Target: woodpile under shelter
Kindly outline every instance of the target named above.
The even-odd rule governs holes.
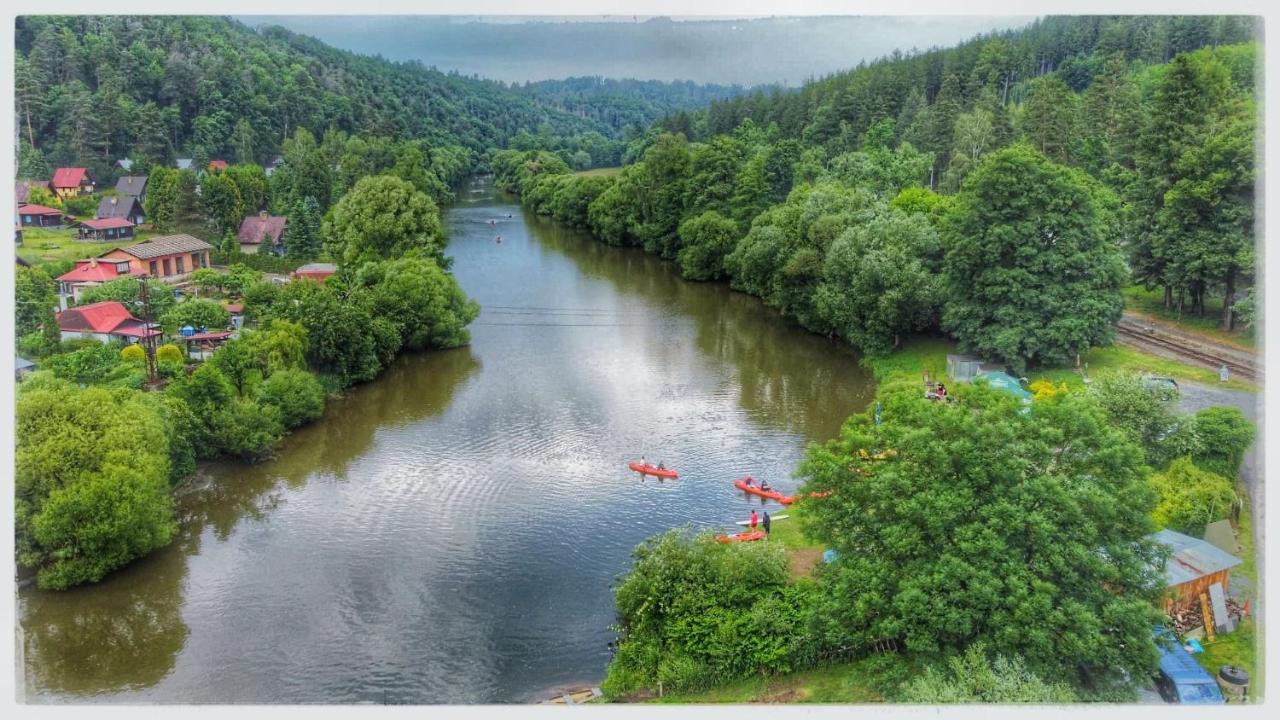
[[[1216,583],[1221,585],[1224,591],[1229,587],[1229,570],[1241,564],[1242,560],[1222,550],[1211,543],[1171,530],[1165,529],[1149,537],[1170,548],[1173,553],[1165,568],[1167,593],[1163,606],[1166,612],[1189,608],[1199,604],[1201,594],[1208,595],[1210,587]]]

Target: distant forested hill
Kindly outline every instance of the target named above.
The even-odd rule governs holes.
[[[588,120],[599,122],[620,133],[628,128],[642,132],[659,119],[673,113],[705,107],[714,101],[731,99],[747,91],[740,85],[701,84],[685,81],[664,82],[652,80],[617,79],[593,76],[541,81],[512,86],[513,90],[549,106]]]
[[[681,84],[664,91],[660,84],[643,84],[638,99],[624,97],[624,91],[593,94],[569,80],[563,88],[511,89],[501,83],[437,71],[415,62],[398,63],[342,51],[276,26],[254,30],[234,20],[219,17],[61,16],[17,18],[15,72],[19,133],[25,156],[37,155],[44,166],[85,165],[101,173],[126,155],[145,164],[170,163],[175,157],[220,158],[264,164],[280,150],[283,140],[303,127],[318,137],[330,129],[356,135],[421,140],[432,146],[463,146],[480,158],[488,149],[505,146],[517,133],[536,134],[539,146],[562,151],[567,159],[587,157],[588,166],[618,162],[621,130],[629,124],[642,128],[672,110],[689,108],[701,98],[730,97],[733,90]]]

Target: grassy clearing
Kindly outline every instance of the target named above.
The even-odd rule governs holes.
[[[70,227],[56,228],[24,228],[23,245],[16,248],[17,255],[33,265],[64,261],[81,260],[99,255],[115,247],[130,245],[164,235],[182,233],[190,234],[208,241],[207,230],[198,224],[180,224],[172,233],[166,233],[150,230],[138,231],[136,237],[112,241],[82,241],[78,239],[76,229]]]
[[[106,242],[90,242],[76,240],[76,231],[71,228],[37,228],[32,227],[23,229],[23,244],[16,248],[18,256],[33,265],[68,260],[75,260],[93,256],[109,250],[113,245]]]
[[[769,678],[755,677],[729,683],[701,692],[672,694],[659,698],[652,698],[647,702],[668,704],[743,703],[836,703],[844,704],[882,703],[887,701],[886,694],[903,676],[901,659],[882,656],[871,656],[859,660],[837,663],[799,672]]]
[[[1219,635],[1215,642],[1209,643],[1203,641],[1206,652],[1193,656],[1211,675],[1215,675],[1223,665],[1231,665],[1243,668],[1249,673],[1250,679],[1249,696],[1255,702],[1265,696],[1263,692],[1263,676],[1257,663],[1258,639],[1254,618],[1250,617],[1243,620],[1234,632],[1228,635]]]
[[[1230,344],[1252,350],[1258,348],[1253,328],[1239,329],[1229,332],[1224,331],[1219,328],[1222,309],[1222,298],[1216,297],[1206,298],[1206,315],[1202,317],[1163,308],[1163,290],[1147,290],[1140,286],[1131,286],[1125,290],[1127,309],[1163,320],[1172,322],[1185,331],[1192,332],[1205,336],[1209,340]]]
[[[787,518],[772,523],[768,541],[783,544],[788,557],[791,579],[796,580],[810,576],[817,565],[821,563],[822,553],[825,549],[822,544],[811,539],[802,532],[801,519],[805,503],[801,502],[790,506],[784,511],[775,514],[787,514]]]
[[[593,176],[611,177],[621,173],[622,167],[607,167],[597,168],[575,172],[574,174],[578,176],[588,177]]]
[[[1105,348],[1095,348],[1080,358],[1091,376],[1123,371],[1149,373],[1214,386],[1219,385],[1217,371],[1184,364],[1177,361],[1142,353],[1134,349],[1117,345]],[[943,377],[946,363],[945,355],[960,352],[953,341],[934,338],[914,338],[904,343],[900,349],[885,358],[868,358],[867,362],[877,381],[881,382],[893,376],[920,379],[924,370],[928,370],[931,377]],[[1083,387],[1083,377],[1072,367],[1034,370],[1027,374],[1030,381],[1043,379],[1057,384],[1065,382],[1071,388]],[[1223,388],[1256,392],[1258,387],[1246,381],[1233,377]]]

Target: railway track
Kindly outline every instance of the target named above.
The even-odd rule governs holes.
[[[1237,351],[1188,343],[1181,338],[1166,333],[1157,328],[1126,317],[1117,324],[1117,342],[1157,355],[1177,359],[1210,369],[1216,370],[1225,364],[1232,375],[1254,382],[1260,382],[1262,378],[1261,360],[1243,351]]]

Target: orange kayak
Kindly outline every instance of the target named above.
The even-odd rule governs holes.
[[[634,471],[659,477],[672,478],[678,477],[678,473],[674,470],[670,469],[660,469],[651,465],[633,462],[629,464],[629,468]]]
[[[761,540],[765,538],[766,534],[762,531],[754,531],[752,532],[744,532],[731,535],[716,535],[716,541],[722,543],[748,542]]]
[[[796,499],[792,496],[787,496],[775,490],[764,490],[753,484],[749,486],[746,482],[747,478],[737,480],[734,484],[737,488],[748,493],[775,500],[784,505],[792,504]]]

